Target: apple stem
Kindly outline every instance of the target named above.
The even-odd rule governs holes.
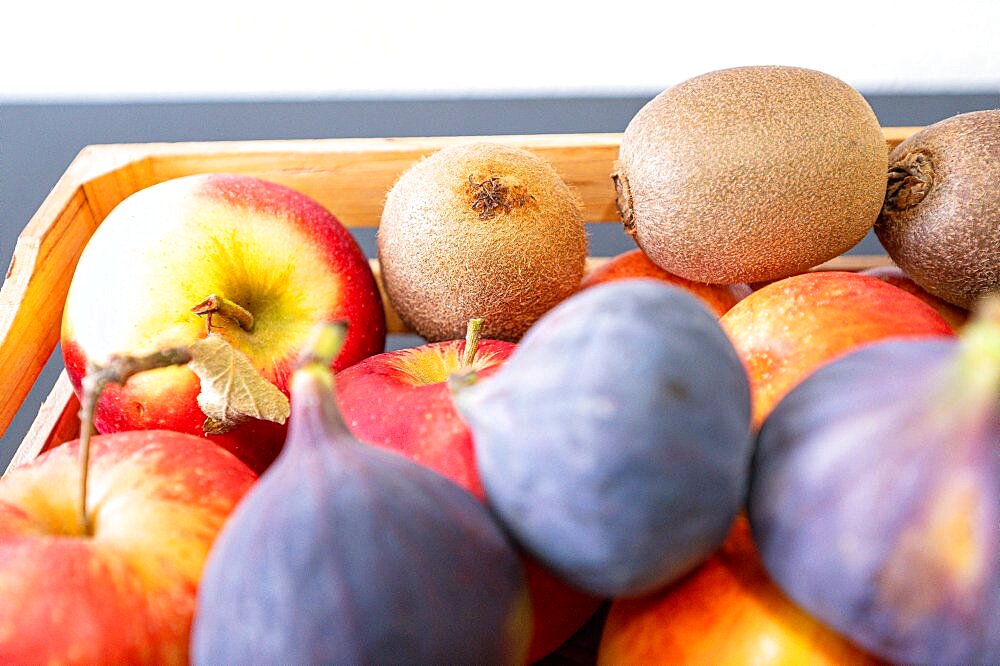
[[[250,312],[238,304],[224,297],[215,294],[211,294],[190,310],[199,316],[206,315],[206,329],[211,333],[212,325],[212,316],[216,313],[234,320],[244,331],[250,332],[254,325],[254,317]]]
[[[87,510],[88,480],[91,436],[94,430],[93,423],[97,403],[101,393],[108,384],[124,385],[131,376],[142,371],[176,365],[183,365],[191,361],[191,355],[187,347],[174,347],[161,350],[142,356],[112,355],[104,365],[90,364],[87,373],[82,381],[81,407],[79,414],[81,426],[79,456],[81,474],[80,479],[80,524],[83,534],[88,535],[92,534],[92,527]]]
[[[478,373],[474,365],[475,358],[478,351],[484,319],[480,318],[473,318],[468,321],[463,358],[458,369],[450,374],[447,379],[447,385],[452,394],[456,395],[465,388],[474,384],[478,381]]]
[[[466,333],[464,354],[462,364],[463,367],[467,367],[473,364],[478,348],[481,336],[481,333],[484,320],[481,318],[474,318],[469,320]]]

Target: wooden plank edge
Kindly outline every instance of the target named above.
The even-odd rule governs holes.
[[[66,219],[77,220],[79,215],[94,221],[94,212],[86,199],[85,185],[104,174],[110,173],[141,160],[142,147],[114,148],[106,146],[88,146],[79,152],[19,235],[0,293],[0,367],[5,371],[0,383],[3,394],[0,400],[0,434],[5,432],[51,354],[58,339],[59,318],[75,261],[53,266],[52,252],[78,257],[90,233],[83,233]]]
[[[228,156],[246,158],[267,157],[282,153],[299,153],[305,155],[345,153],[364,153],[376,155],[428,152],[467,142],[492,142],[532,149],[619,147],[622,133],[573,133],[543,134],[475,135],[422,137],[334,138],[193,142],[169,142],[138,144],[104,144],[116,150],[128,150],[141,145],[141,152],[154,158],[180,158],[214,156]]]
[[[149,157],[149,147],[156,144],[94,144],[85,147],[77,154],[19,235],[19,240],[42,239],[50,232],[54,218],[52,211],[61,212],[84,185],[91,181],[142,161]]]
[[[898,126],[896,127],[883,127],[883,133],[886,139],[888,149],[891,151],[900,143],[923,128],[920,126]]]
[[[78,436],[79,423],[77,413],[79,405],[68,377],[64,369],[60,374],[53,387],[39,409],[36,417],[5,471],[4,475],[16,467],[36,457],[42,452],[63,441],[68,441]]]
[[[6,371],[0,385],[4,392],[0,405],[0,435],[6,430],[52,352],[58,339],[59,321],[75,260],[61,267],[53,267],[51,255],[57,247],[60,253],[78,258],[90,234],[90,226],[96,226],[103,218],[93,207],[87,196],[87,184],[130,168],[139,172],[147,156],[145,144],[121,145],[88,145],[78,153],[18,237],[8,270],[0,290],[0,366]],[[66,222],[66,215],[77,221],[82,214],[91,223],[85,233]],[[50,284],[39,276],[48,275],[51,279],[55,268],[56,284]],[[18,369],[18,377],[10,377],[12,367]],[[149,183],[137,182],[132,185],[138,189]],[[41,309],[28,307],[32,304],[45,303]]]
[[[584,202],[584,216],[588,223],[616,223],[618,218],[610,176],[621,139],[621,133],[492,135],[482,136],[312,139],[281,141],[236,141],[145,144],[151,171],[151,183],[199,173],[228,172],[252,175],[302,189],[322,203],[348,227],[378,227],[381,211],[381,203],[392,184],[410,165],[442,148],[470,141],[491,141],[533,150],[554,165],[572,189],[579,192]],[[917,128],[885,128],[887,151]],[[337,182],[337,190],[309,185],[325,177]],[[364,183],[357,189],[347,182]],[[105,213],[112,205],[101,205]]]
[[[275,140],[217,141],[195,142],[167,142],[136,144],[105,144],[91,147],[105,148],[113,154],[165,158],[182,158],[212,156],[227,156],[248,158],[269,157],[277,153],[294,152],[303,154],[344,153],[360,153],[387,154],[413,152],[429,152],[466,142],[486,141],[532,149],[619,147],[621,140],[622,132],[591,133],[475,135],[425,137],[331,138]],[[918,126],[882,127],[889,150],[923,127]]]
[[[888,255],[842,255],[837,257],[812,268],[809,272],[822,271],[841,271],[858,272],[869,269],[896,265]]]

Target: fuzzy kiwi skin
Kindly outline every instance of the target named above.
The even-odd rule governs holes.
[[[889,158],[889,180],[884,206],[875,227],[877,236],[893,260],[918,284],[933,295],[964,308],[969,308],[980,295],[1000,288],[1000,174],[996,167],[1000,159],[1000,109],[960,114],[931,125],[910,137],[893,150]]]
[[[584,273],[587,250],[586,232],[579,201],[548,162],[525,150],[487,142],[477,142],[446,148],[415,164],[398,180],[388,194],[377,235],[378,254],[386,291],[401,319],[430,342],[463,338],[469,318],[484,318],[483,337],[516,342],[541,315],[577,290]],[[503,205],[487,212],[477,184],[492,178],[509,190]]]
[[[884,136],[872,109],[856,90],[836,78],[814,70],[777,66],[751,66],[715,71],[687,80],[661,93],[638,112],[625,130],[613,178],[618,192],[618,207],[626,229],[649,257],[663,269],[694,281],[725,284],[774,280],[796,274],[843,253],[861,240],[876,221],[883,200],[886,180],[887,152]]]

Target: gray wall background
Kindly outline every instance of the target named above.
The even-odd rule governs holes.
[[[88,144],[111,143],[273,139],[605,132],[620,132],[649,97],[530,99],[376,100],[355,100],[207,103],[60,104],[0,104],[0,262],[9,263],[18,234],[79,150]],[[883,126],[926,125],[958,113],[1000,107],[1000,92],[960,95],[865,95]],[[0,443],[0,470],[5,468],[63,365],[57,349]],[[616,225],[590,225],[591,255],[612,255],[634,246]],[[361,229],[356,236],[369,257],[374,255],[374,231]],[[851,252],[878,253],[882,250],[872,234]]]

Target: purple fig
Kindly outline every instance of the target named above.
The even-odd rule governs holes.
[[[868,345],[817,370],[779,403],[760,429],[749,498],[749,518],[764,562],[773,579],[805,610],[876,655],[895,662],[925,664],[1000,664],[1000,297],[956,339],[900,339]]]
[[[694,296],[681,289],[653,280],[626,280],[599,285],[575,295],[549,312],[530,329],[502,370],[486,382],[457,390],[456,403],[473,431],[478,467],[488,501],[520,544],[560,577],[588,592],[604,596],[632,596],[663,586],[698,565],[721,544],[744,498],[751,449],[749,385],[743,366],[713,313]]]
[[[343,340],[344,327],[322,328],[316,355],[295,372],[292,380],[290,430],[283,452],[232,514],[210,554],[200,588],[191,644],[195,663],[521,663],[530,637],[530,611],[519,558],[493,517],[474,496],[441,475],[392,452],[362,444],[349,433],[336,404],[329,363]]]

